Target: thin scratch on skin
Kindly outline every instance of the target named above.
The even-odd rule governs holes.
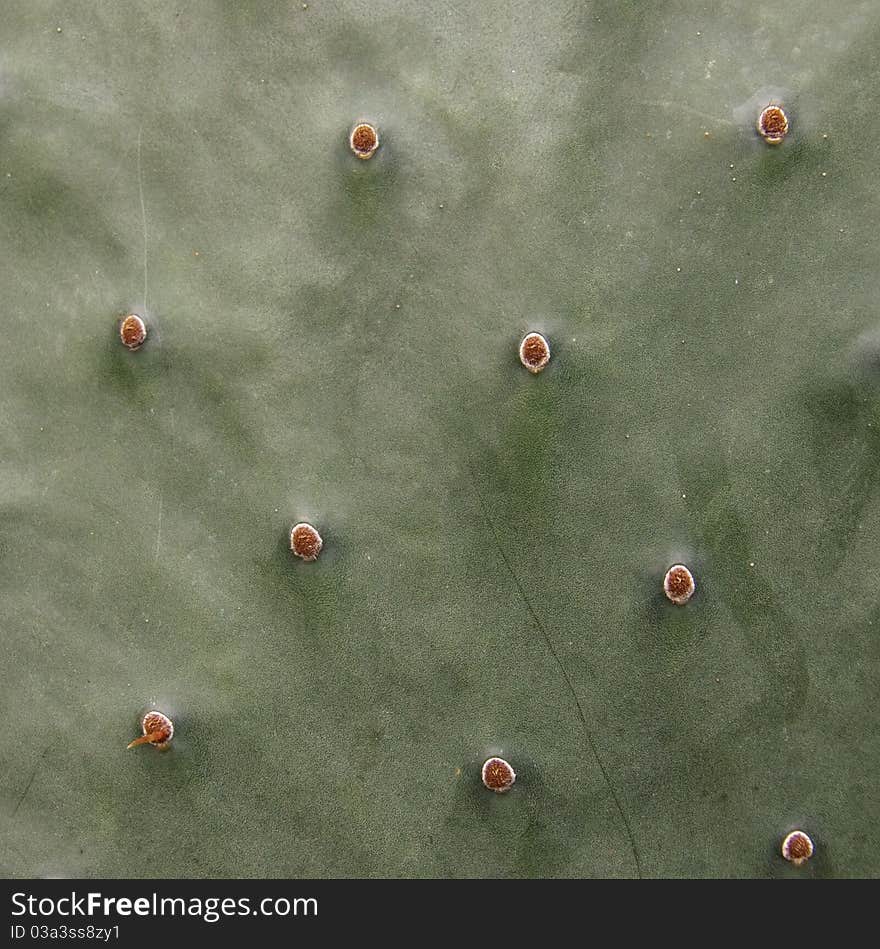
[[[573,701],[594,759],[610,792],[627,834],[638,878],[642,878],[641,860],[629,820],[600,756],[582,706],[570,677],[548,633],[532,605],[502,546],[494,523],[489,515],[485,501],[477,485],[472,467],[470,471],[472,484],[478,499],[483,517],[490,529],[497,551],[519,594],[535,626],[542,636],[559,670]]]
[[[159,503],[157,529],[156,543],[154,557],[154,562],[158,561],[160,550],[161,540],[163,505],[163,498],[160,493]]]
[[[645,106],[653,106],[661,108],[665,110],[673,109],[691,114],[697,117],[705,119],[717,125],[721,125],[733,127],[737,124],[733,121],[716,116],[708,114],[701,110],[676,101],[676,102],[665,100],[644,100],[638,104]]]
[[[148,240],[147,231],[147,223],[144,194],[143,183],[142,158],[141,159],[142,147],[142,136],[143,126],[141,126],[138,133],[137,148],[137,161],[139,193],[142,215],[143,233],[144,293],[144,315],[146,315],[148,290],[148,269],[147,244]]]
[[[33,771],[27,784],[19,798],[13,811],[11,816],[14,818],[19,810],[31,787],[39,770],[41,764],[50,746],[47,745],[39,757],[34,767]]]

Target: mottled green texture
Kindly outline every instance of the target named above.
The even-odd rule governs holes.
[[[6,0],[0,57],[0,601],[3,733],[0,739],[0,870],[8,875],[614,875],[877,876],[880,531],[879,8],[875,1],[420,3],[403,0],[203,3]],[[151,701],[175,717],[172,751],[125,748]],[[759,141],[754,118],[772,97],[791,109],[792,135],[777,149]],[[695,570],[697,597],[679,610],[662,600],[663,570],[679,559]],[[317,564],[300,563],[284,548],[291,523],[315,522],[326,544]],[[515,789],[498,797],[479,786],[479,764],[501,751],[519,772]],[[539,377],[519,366],[516,346],[529,328],[548,335],[554,360]],[[797,871],[777,857],[781,836],[796,825],[815,837],[816,857]],[[145,309],[153,334],[137,354],[119,346],[115,319]],[[346,135],[358,119],[377,124],[383,145],[369,162],[350,154]]]

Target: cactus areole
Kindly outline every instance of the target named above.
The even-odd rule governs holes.
[[[499,757],[491,757],[483,764],[481,774],[483,784],[488,789],[498,793],[507,792],[513,785],[516,779],[515,771],[507,761]]]
[[[520,344],[519,353],[521,363],[532,373],[539,373],[546,367],[550,359],[550,348],[546,339],[541,333],[533,332],[526,335]]]
[[[317,530],[310,524],[302,522],[295,525],[290,531],[290,548],[294,555],[307,562],[315,561],[323,548],[323,541]]]
[[[150,744],[161,751],[168,748],[174,734],[174,727],[170,718],[157,710],[148,711],[143,717],[141,723],[142,735],[128,744],[129,749],[145,744]]]
[[[365,159],[369,159],[375,153],[379,146],[379,139],[377,130],[371,125],[367,123],[362,123],[357,125],[352,129],[349,139],[351,149],[358,158]]]
[[[676,605],[683,605],[689,601],[695,592],[695,582],[691,572],[685,565],[677,564],[669,568],[664,578],[664,591],[667,598]]]
[[[769,144],[780,144],[789,132],[789,122],[787,114],[779,105],[769,105],[758,116],[757,127],[760,136]]]
[[[781,849],[784,858],[796,866],[800,866],[812,857],[814,849],[812,840],[806,833],[800,830],[795,830],[788,834],[783,841]]]
[[[130,350],[136,350],[145,342],[147,335],[147,331],[146,326],[142,318],[135,314],[130,314],[123,319],[120,325],[120,338],[123,345]]]

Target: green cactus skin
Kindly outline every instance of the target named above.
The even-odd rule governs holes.
[[[173,3],[7,2],[0,72],[0,411],[0,615],[2,622],[0,872],[10,876],[877,876],[878,702],[880,539],[880,337],[877,206],[880,9],[875,2],[492,2],[431,8],[408,0]],[[176,725],[171,749],[127,748],[147,707],[164,710]],[[760,141],[755,118],[770,100],[785,105],[792,130],[778,147]],[[663,572],[677,562],[693,570],[698,593],[682,608],[663,597]],[[290,556],[288,531],[299,520],[316,525],[325,545],[314,564]],[[544,333],[554,356],[539,376],[520,366],[517,347],[527,331]],[[479,768],[491,754],[510,760],[518,780],[505,795],[484,789]],[[781,859],[781,839],[798,826],[815,841],[815,856],[798,869]],[[351,155],[347,135],[358,120],[376,125],[383,143],[369,162]],[[136,353],[119,344],[118,318],[143,314],[150,336]]]

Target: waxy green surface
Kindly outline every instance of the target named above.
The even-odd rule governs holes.
[[[0,41],[0,711],[0,871],[10,876],[878,876],[880,491],[879,7],[873,2],[443,3],[141,2],[9,0]],[[125,749],[151,703],[175,719],[172,750]],[[695,571],[697,596],[681,609],[662,599],[663,571],[679,560]],[[290,557],[286,532],[300,519],[316,524],[326,546],[313,565]],[[755,116],[771,100],[789,110],[792,132],[779,148],[756,137]],[[519,365],[516,348],[528,329],[547,335],[554,358],[539,377]],[[514,790],[495,796],[479,784],[481,761],[498,752],[518,770]],[[799,870],[781,861],[778,844],[793,826],[810,832],[817,854]],[[368,162],[348,151],[348,131],[361,119],[378,126],[382,147]],[[135,354],[120,346],[116,321],[130,311],[146,316],[151,336]]]

